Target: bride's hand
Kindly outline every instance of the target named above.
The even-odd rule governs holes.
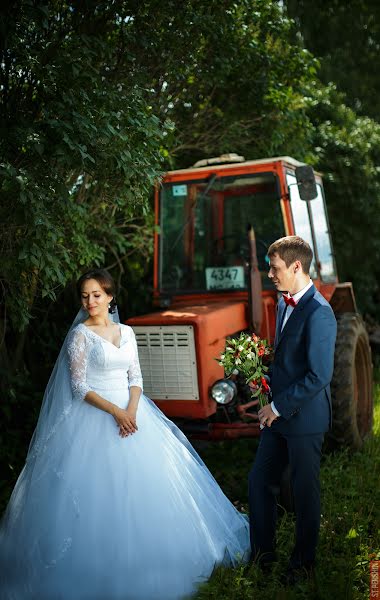
[[[138,429],[136,422],[136,413],[128,408],[124,410],[124,409],[117,408],[114,415],[115,420],[119,427],[119,434],[121,437],[125,437],[136,432]]]

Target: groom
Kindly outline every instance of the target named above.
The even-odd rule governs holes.
[[[299,236],[288,236],[278,240],[269,247],[268,254],[270,261],[269,277],[279,292],[283,292],[283,296],[279,299],[274,348],[274,359],[269,372],[273,401],[259,410],[258,415],[261,423],[264,427],[254,464],[249,477],[249,497],[252,557],[264,568],[269,568],[275,559],[276,500],[273,486],[278,485],[285,466],[289,461],[294,496],[296,516],[296,538],[286,574],[286,583],[293,584],[303,577],[313,573],[320,522],[320,488],[319,477],[321,450],[324,434],[328,430],[331,420],[330,382],[333,374],[336,321],[330,305],[316,289],[308,275],[313,255],[311,247]]]

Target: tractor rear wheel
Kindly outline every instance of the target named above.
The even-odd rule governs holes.
[[[357,313],[345,313],[337,317],[338,331],[335,352],[335,361],[333,379],[331,384],[332,398],[332,428],[326,437],[328,446],[333,448],[346,447],[355,450],[360,448],[366,435],[371,432],[373,416],[372,359],[368,336],[362,318]]]

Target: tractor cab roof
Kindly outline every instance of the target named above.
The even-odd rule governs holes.
[[[299,161],[289,156],[271,157],[264,159],[251,160],[247,161],[241,156],[233,153],[231,154],[225,154],[218,157],[208,158],[198,161],[191,167],[184,169],[180,169],[167,172],[166,177],[176,174],[186,173],[196,171],[202,171],[206,169],[223,167],[223,170],[234,169],[239,166],[250,167],[257,165],[271,164],[280,162],[293,167],[303,166],[305,163]]]

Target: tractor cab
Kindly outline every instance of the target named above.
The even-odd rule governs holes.
[[[285,235],[296,233],[309,242],[315,253],[311,276],[326,284],[337,280],[325,206],[321,179],[317,176],[316,197],[312,202],[301,201],[295,171],[302,164],[289,158],[274,159],[226,164],[198,164],[192,169],[167,173],[157,193],[157,223],[160,228],[156,246],[157,276],[155,282],[155,299],[158,304],[167,305],[186,302],[186,297],[196,296],[200,302],[218,299],[243,297],[248,288],[247,266],[250,250],[248,246],[247,227],[252,226],[255,232],[258,265],[264,290],[271,290],[272,286],[267,276],[268,266],[267,249],[273,241]]]
[[[273,240],[285,234],[277,179],[273,173],[254,174],[212,175],[199,181],[191,181],[181,184],[164,182],[161,191],[161,230],[162,250],[160,255],[159,294],[170,302],[185,294],[213,294],[241,292],[247,289],[247,276],[246,269],[249,253],[247,242],[247,228],[251,223],[255,227],[258,262],[264,287],[269,288],[269,281],[266,276],[267,266],[267,248]]]
[[[186,433],[209,439],[217,439],[259,435],[257,415],[243,409],[247,399],[247,390],[242,385],[236,394],[219,382],[225,381],[223,369],[216,360],[224,348],[226,339],[243,331],[253,331],[270,342],[274,341],[276,314],[277,294],[268,277],[268,248],[273,241],[285,235],[299,235],[309,243],[315,254],[310,274],[316,286],[331,304],[337,315],[345,313],[356,314],[355,300],[351,284],[338,282],[321,177],[310,168],[288,156],[249,161],[235,154],[197,162],[192,168],[168,172],[155,190],[156,228],[154,250],[154,281],[153,302],[156,312],[128,319],[136,334],[144,380],[144,390],[168,416],[180,424]]]

